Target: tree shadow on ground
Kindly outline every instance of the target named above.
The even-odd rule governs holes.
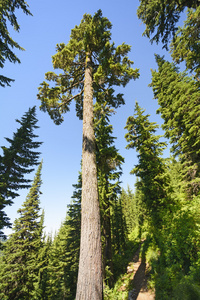
[[[142,244],[146,242],[142,242],[136,252],[132,260],[134,268],[133,274],[133,278],[130,282],[129,286],[129,290],[130,290],[128,299],[131,300],[136,300],[141,292],[143,293],[147,293],[148,291],[147,283],[148,281],[148,275],[146,271],[147,270],[147,266],[145,257],[145,253],[147,249],[148,245],[143,245],[142,254],[142,258],[140,258],[141,248]]]
[[[141,291],[146,291],[147,289],[147,280],[145,270],[146,272],[146,264],[145,262],[141,262],[135,274],[132,282],[131,285],[131,286],[135,288],[132,291],[131,300],[136,300],[138,296]]]

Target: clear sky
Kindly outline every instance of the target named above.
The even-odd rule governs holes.
[[[151,115],[150,120],[162,124],[160,116],[156,115],[157,103],[153,98],[152,90],[147,86],[151,81],[151,70],[156,68],[154,53],[169,56],[160,46],[152,45],[148,39],[142,36],[145,27],[138,18],[136,12],[140,1],[134,0],[115,1],[111,0],[88,0],[82,1],[50,0],[34,1],[28,0],[33,17],[27,16],[20,12],[16,14],[21,28],[18,34],[10,30],[12,36],[26,51],[17,51],[21,64],[6,63],[4,69],[0,70],[1,74],[16,79],[10,87],[0,88],[0,146],[6,145],[5,137],[12,137],[17,125],[15,118],[20,119],[29,108],[36,104],[39,129],[35,132],[39,135],[38,142],[42,140],[43,144],[40,149],[43,162],[42,176],[43,184],[41,188],[41,206],[45,211],[45,224],[47,232],[54,232],[59,229],[61,222],[65,219],[67,206],[70,202],[73,191],[72,183],[76,185],[80,168],[82,136],[82,122],[76,117],[73,103],[69,112],[65,115],[63,124],[56,126],[47,114],[39,110],[40,103],[37,99],[37,90],[44,77],[45,72],[53,70],[51,56],[55,54],[56,44],[69,41],[71,29],[80,24],[83,14],[88,13],[93,15],[98,9],[102,10],[104,16],[110,20],[113,26],[112,31],[112,39],[117,46],[123,42],[131,45],[132,49],[129,56],[134,62],[134,67],[140,69],[140,78],[135,81],[131,81],[126,88],[119,91],[125,94],[126,105],[117,109],[115,116],[111,120],[114,130],[114,134],[117,138],[115,144],[121,155],[126,159],[123,166],[122,187],[126,188],[128,184],[134,190],[135,176],[128,174],[137,162],[137,156],[134,150],[126,150],[125,132],[124,128],[128,116],[133,115],[135,100]],[[6,210],[12,221],[17,217],[17,210],[25,199],[28,192],[27,190],[14,200],[15,204]]]

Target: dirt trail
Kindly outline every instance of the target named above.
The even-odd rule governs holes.
[[[130,262],[127,268],[127,273],[132,273],[131,276],[132,281],[131,284],[132,290],[130,290],[128,300],[153,300],[155,299],[155,295],[153,291],[148,290],[147,285],[147,281],[148,277],[146,273],[147,267],[146,262],[141,260],[139,256],[141,245],[136,252],[133,258],[132,262]]]

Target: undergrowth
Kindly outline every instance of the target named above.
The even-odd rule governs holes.
[[[106,284],[104,287],[104,300],[127,300],[129,291],[131,289],[130,285],[132,280],[131,279],[131,274],[127,274],[127,267],[129,262],[130,262],[139,246],[140,242],[141,241],[137,238],[132,237],[134,236],[129,236],[129,239],[126,244],[126,248],[123,253],[115,253],[113,261],[114,263],[114,279],[115,283],[113,288],[109,288]]]

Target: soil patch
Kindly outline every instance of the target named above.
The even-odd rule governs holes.
[[[140,246],[137,250],[133,258],[132,262],[130,262],[127,268],[127,273],[132,273],[131,276],[132,281],[131,282],[131,287],[134,287],[130,290],[128,300],[153,300],[155,299],[155,295],[154,291],[150,290],[149,291],[147,285],[148,277],[147,266],[146,262],[142,260],[139,256],[141,247],[141,244]]]

